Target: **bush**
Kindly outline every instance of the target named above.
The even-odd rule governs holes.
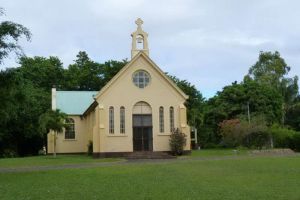
[[[213,143],[206,143],[206,144],[202,146],[202,148],[207,149],[211,149],[220,148],[224,147],[224,146]]]
[[[88,153],[87,151],[88,155],[93,155],[93,142],[91,141],[89,141],[88,146]]]
[[[295,134],[297,134],[297,132],[293,130],[287,128],[281,127],[278,125],[274,125],[269,129],[271,136],[272,134],[273,139],[273,143],[275,148],[292,148],[292,141]]]
[[[237,119],[225,120],[219,124],[220,129],[220,133],[222,136],[222,143],[221,141],[222,146],[231,148],[235,148],[239,146],[243,146],[251,148],[258,148],[269,147],[271,138],[270,134],[266,125],[262,119],[258,118],[255,118],[251,121],[250,125],[248,122]]]
[[[297,133],[293,135],[290,146],[290,148],[294,150],[299,152],[300,150],[300,134],[298,131]]]
[[[1,157],[6,158],[13,158],[18,156],[16,152],[14,150],[10,149],[4,149],[3,153]]]
[[[172,154],[175,155],[182,155],[184,146],[186,145],[186,135],[183,133],[178,129],[174,130],[176,131],[173,131],[170,137],[170,141],[169,139]]]

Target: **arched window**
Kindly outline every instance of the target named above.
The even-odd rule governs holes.
[[[173,132],[175,128],[174,125],[174,108],[172,107],[170,107],[169,113],[170,111],[169,115],[170,114],[169,118],[170,116],[170,132]]]
[[[75,123],[73,119],[71,118],[67,118],[65,122],[66,126],[67,125],[65,129],[65,139],[75,139]]]
[[[125,132],[125,108],[122,106],[120,109],[120,133],[124,134]]]
[[[111,105],[111,107],[109,107],[109,132],[110,134],[114,134],[114,109]]]
[[[161,106],[159,109],[159,125],[160,133],[163,133],[164,131],[164,108]]]

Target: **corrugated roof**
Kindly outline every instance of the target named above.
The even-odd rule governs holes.
[[[97,91],[57,91],[56,94],[56,108],[63,112],[70,115],[80,115],[84,113],[88,107],[92,104],[94,100],[93,96],[97,94],[99,92]]]

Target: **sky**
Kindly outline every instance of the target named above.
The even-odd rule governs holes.
[[[1,16],[0,21],[7,20],[17,22],[29,28],[32,33],[32,39],[30,43],[24,39],[19,42],[27,56],[56,56],[60,58],[65,68],[74,61],[79,51],[86,51],[92,60],[102,62],[113,59],[115,60],[130,59],[131,43],[131,38],[130,34],[136,30],[135,20],[139,17],[144,21],[143,28],[149,35],[148,39],[150,51],[150,58],[164,71],[181,79],[185,79],[192,83],[207,98],[214,96],[216,92],[235,81],[242,81],[243,77],[248,73],[248,69],[256,62],[260,51],[278,51],[291,68],[289,76],[300,76],[300,0],[253,0],[249,1],[233,0],[84,0],[1,0],[1,5],[5,10],[5,16]],[[17,67],[16,59],[12,53],[0,68]]]

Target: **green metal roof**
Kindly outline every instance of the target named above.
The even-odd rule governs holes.
[[[79,115],[83,114],[86,110],[94,101],[94,100],[93,96],[97,94],[99,92],[97,91],[57,91],[56,94],[56,108],[65,113],[71,115]]]

